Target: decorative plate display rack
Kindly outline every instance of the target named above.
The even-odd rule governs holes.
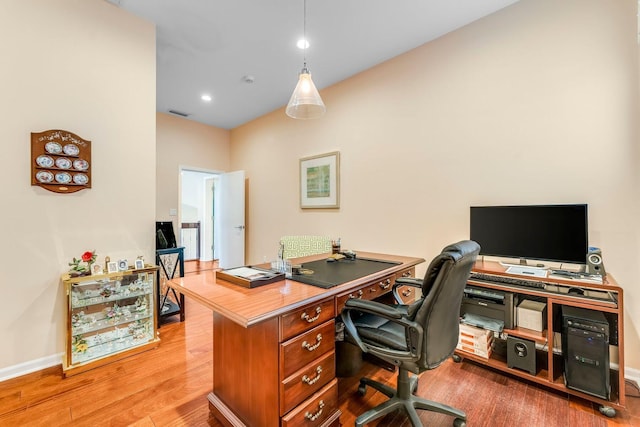
[[[73,193],[84,189],[91,188],[91,141],[86,140],[71,132],[64,130],[48,130],[40,133],[31,133],[31,184],[56,193]]]

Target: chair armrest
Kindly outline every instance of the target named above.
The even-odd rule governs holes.
[[[395,280],[394,287],[405,285],[421,288],[423,284],[423,279],[411,277],[402,277]]]
[[[408,306],[402,305],[391,306],[374,301],[355,299],[350,299],[345,302],[345,307],[342,312],[341,316],[348,334],[355,342],[360,347],[363,352],[368,353],[371,349],[375,353],[383,354],[404,360],[411,360],[416,358],[421,347],[423,336],[421,325],[407,317]],[[367,313],[387,319],[395,323],[399,324],[404,328],[407,339],[408,351],[400,351],[374,345],[370,343],[364,343],[361,339],[351,316],[351,312]]]
[[[360,312],[368,313],[391,319],[400,319],[406,315],[407,311],[405,307],[403,310],[403,306],[392,306],[375,301],[358,299],[359,298],[350,298],[345,303],[345,309],[354,309]]]

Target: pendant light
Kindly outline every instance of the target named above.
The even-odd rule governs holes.
[[[299,75],[298,82],[290,99],[286,108],[286,114],[295,119],[310,119],[322,116],[325,112],[326,108],[311,78],[311,75],[306,63],[306,49],[308,45],[306,41],[306,0],[304,0],[304,21],[303,25],[304,43],[304,58],[303,67]]]

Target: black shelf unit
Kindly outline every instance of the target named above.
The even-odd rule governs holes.
[[[181,322],[185,320],[185,302],[183,294],[179,294],[172,288],[166,287],[165,292],[161,294],[161,279],[171,280],[175,277],[177,270],[179,273],[179,277],[184,277],[184,247],[176,247],[178,248],[156,249],[156,263],[159,267],[158,272],[158,280],[156,281],[157,291],[156,289],[158,313],[158,328],[160,328],[163,320],[174,315],[179,315]],[[174,300],[169,298],[170,292],[173,296]]]

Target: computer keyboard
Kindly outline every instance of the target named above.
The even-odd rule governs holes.
[[[483,281],[503,284],[510,285],[520,286],[532,288],[545,289],[545,283],[540,281],[531,280],[494,275],[489,274],[472,272],[470,275],[470,279],[475,279]]]

